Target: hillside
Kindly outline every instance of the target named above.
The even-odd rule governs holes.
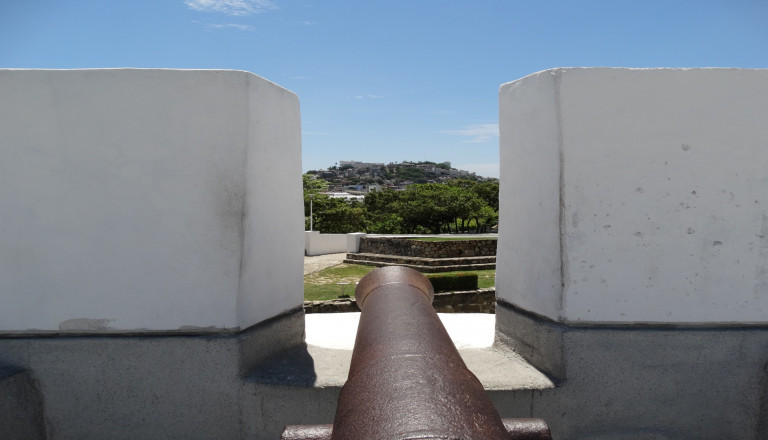
[[[370,189],[402,189],[412,184],[419,183],[442,183],[454,179],[463,179],[479,181],[496,180],[477,176],[473,173],[452,168],[450,162],[437,163],[426,161],[421,162],[377,163],[368,163],[352,161],[343,161],[325,170],[314,170],[306,172],[328,182],[329,186],[328,190],[334,192],[348,191],[357,192],[366,192]]]

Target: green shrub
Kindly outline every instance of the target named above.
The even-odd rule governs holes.
[[[432,284],[435,293],[474,290],[478,289],[478,274],[474,273],[453,273],[451,274],[430,274],[426,276]]]

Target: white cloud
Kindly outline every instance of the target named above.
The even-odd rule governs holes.
[[[463,142],[478,143],[486,142],[498,137],[499,133],[498,124],[494,123],[488,124],[474,124],[464,129],[454,130],[449,130],[441,131],[441,133],[456,136],[468,137],[468,139]]]
[[[242,31],[254,31],[255,29],[254,27],[249,25],[235,24],[210,24],[205,26],[206,28],[217,29],[234,29]]]
[[[367,95],[355,95],[354,98],[359,100],[366,99],[380,99],[385,97],[389,95],[387,94],[379,95],[373,94],[369,94]]]
[[[235,16],[244,16],[261,13],[278,8],[270,0],[185,0],[185,4],[191,9],[204,12],[212,12]]]

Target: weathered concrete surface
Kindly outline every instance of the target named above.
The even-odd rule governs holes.
[[[43,415],[43,400],[36,382],[29,371],[23,371],[13,367],[4,366],[0,363],[0,437],[4,440],[46,440],[46,434],[45,423]]]
[[[501,164],[500,195],[500,228],[497,273],[497,345],[508,346],[552,377],[559,386],[526,394],[518,392],[497,393],[505,417],[528,415],[545,419],[558,439],[766,439],[768,338],[768,178],[766,174],[768,127],[768,69],[659,69],[567,68],[542,71],[502,86],[499,93]]]
[[[565,379],[565,366],[563,358],[563,334],[566,328],[561,325],[525,312],[500,301],[497,305],[496,311],[497,317],[496,323],[495,344],[507,347],[520,355],[533,365],[560,382]]]
[[[298,309],[292,312],[264,322],[254,328],[248,330],[237,335],[241,372],[247,372],[266,359],[287,349],[302,345],[305,338],[305,323],[303,310]]]
[[[488,390],[533,389],[541,389],[554,386],[552,381],[517,354],[502,345],[493,345],[495,316],[487,314],[462,314],[438,313],[438,316],[468,367]],[[360,315],[360,313],[343,313],[341,314],[326,314],[306,315],[308,352],[313,359],[317,378],[315,386],[342,386],[346,378]]]
[[[0,194],[0,242],[0,331],[23,333],[60,332],[109,333],[204,330],[212,332],[242,330],[299,306],[302,302],[300,266],[303,243],[300,182],[291,176],[300,174],[301,160],[299,103],[296,95],[258,76],[240,71],[140,69],[34,70],[0,69],[0,137],[3,141]]]
[[[31,371],[38,385],[44,406],[45,424],[48,428],[48,439],[116,439],[161,438],[176,439],[244,438],[245,418],[256,417],[243,411],[251,405],[243,396],[247,369],[280,351],[303,341],[303,312],[297,312],[236,334],[180,336],[176,335],[20,337],[0,337],[0,362]],[[278,427],[282,420],[272,418],[259,423]],[[262,395],[251,395],[251,399],[264,399]]]
[[[28,366],[38,379],[45,406],[45,417],[49,428],[49,439],[129,439],[153,437],[158,438],[240,438],[238,393],[239,383],[237,349],[235,342],[222,337],[149,337],[143,338],[68,338],[1,340],[0,355],[19,357],[26,356]]]
[[[279,438],[283,424],[313,424],[332,423],[335,414],[338,395],[347,378],[360,313],[306,315],[308,345],[277,354],[250,372],[245,384],[246,407],[252,416],[244,419],[247,432],[258,432],[264,438]],[[518,355],[503,346],[493,346],[494,315],[482,314],[438,314],[467,366],[478,378],[498,408],[503,407],[508,412],[513,405],[509,403],[514,400],[520,409],[511,413],[515,417],[522,417],[530,412],[532,391],[554,387],[553,382]],[[266,396],[272,396],[272,400],[263,400]],[[500,413],[504,418],[511,415]]]
[[[766,175],[768,127],[764,120],[768,110],[768,69],[661,69],[565,68],[542,71],[500,87],[500,142],[501,148],[499,261],[496,286],[498,296],[509,303],[557,321],[573,323],[768,323],[768,179]]]
[[[545,419],[558,439],[720,439],[724,438],[757,439],[764,438],[766,418],[765,407],[768,378],[768,328],[666,327],[575,327],[562,325],[500,304],[497,308],[497,319],[505,323],[508,338],[497,340],[497,344],[515,338],[518,347],[537,347],[536,352],[523,352],[539,365],[554,365],[554,370],[565,375],[557,387],[533,392],[521,397],[519,392],[495,393],[494,399],[503,417],[531,416]],[[527,414],[518,412],[526,405],[520,399],[530,404]]]
[[[241,334],[210,336],[173,336],[18,338],[0,338],[0,362],[33,371],[45,404],[45,421],[50,439],[91,438],[277,438],[285,424],[328,423],[333,419],[339,389],[345,381],[351,350],[297,345],[288,356],[278,350],[301,340],[303,318],[298,312]],[[476,327],[460,320],[471,315],[446,315],[458,320],[446,326],[458,329],[461,356],[487,389],[501,417],[539,417],[547,421],[556,439],[587,439],[761,439],[765,436],[768,351],[768,328],[664,328],[578,327],[562,325],[500,304],[497,317],[523,346],[536,346],[539,351],[533,355],[522,351],[526,356],[541,358],[537,365],[558,365],[562,375],[553,389],[553,382],[503,345],[500,337],[492,348],[493,325]],[[345,335],[348,349],[355,331],[332,319],[325,328],[330,339]],[[472,340],[483,334],[478,348],[471,348]],[[475,315],[485,321],[493,315]],[[326,315],[328,320],[346,315]],[[259,369],[268,373],[256,378]]]

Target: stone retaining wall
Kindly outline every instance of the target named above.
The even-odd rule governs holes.
[[[416,240],[408,238],[401,238],[361,237],[358,253],[363,253],[428,258],[445,258],[487,256],[495,256],[497,248],[497,239],[476,239],[439,241],[435,242]]]
[[[495,313],[495,289],[480,289],[471,291],[438,293],[434,295],[433,305],[438,313]],[[358,312],[360,311],[354,298],[344,299],[338,299],[323,301],[308,301],[304,302],[304,309],[305,313],[327,313]]]

